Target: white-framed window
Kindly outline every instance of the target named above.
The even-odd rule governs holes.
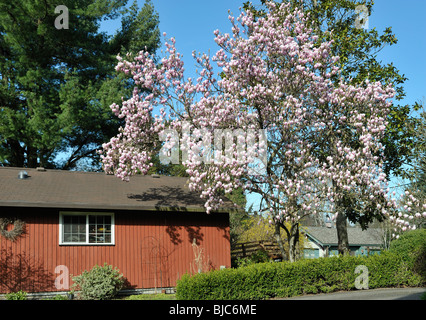
[[[60,212],[59,217],[59,244],[64,245],[115,245],[114,228],[114,213],[94,212]]]

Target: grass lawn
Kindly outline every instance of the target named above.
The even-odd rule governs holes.
[[[162,293],[160,294],[148,294],[132,295],[126,298],[125,300],[176,300],[176,295],[174,294],[166,294]]]

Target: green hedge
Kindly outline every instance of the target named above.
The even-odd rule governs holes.
[[[426,277],[426,229],[419,229],[402,234],[398,240],[391,242],[390,251],[400,254],[409,264],[409,267],[416,272]]]
[[[183,300],[210,300],[223,299],[230,300],[265,299],[275,297],[287,297],[305,294],[327,293],[342,290],[355,290],[355,279],[363,273],[355,273],[356,266],[363,265],[368,268],[368,288],[378,288],[408,286],[422,286],[426,284],[424,268],[418,268],[418,255],[422,253],[417,249],[423,246],[426,240],[424,232],[416,236],[421,237],[420,245],[409,251],[418,253],[409,255],[404,249],[398,250],[394,248],[386,252],[368,257],[354,257],[350,256],[322,258],[296,261],[298,262],[263,263],[232,269],[220,270],[193,275],[185,275],[178,281],[176,297]]]

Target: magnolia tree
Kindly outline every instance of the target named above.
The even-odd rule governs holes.
[[[200,68],[197,79],[184,77],[184,64],[173,39],[166,43],[166,55],[159,61],[143,50],[134,59],[118,57],[119,62],[116,69],[131,75],[136,83],[132,99],[110,106],[118,117],[126,119],[117,136],[103,146],[102,159],[105,171],[126,180],[134,173],[147,174],[157,143],[164,143],[160,156],[163,162],[182,162],[190,178],[189,188],[200,193],[208,213],[217,210],[223,202],[223,196],[238,188],[261,195],[264,211],[275,226],[277,240],[284,254],[283,245],[279,236],[281,229],[287,233],[290,261],[296,260],[299,221],[308,214],[321,214],[325,203],[328,210],[345,219],[357,220],[365,225],[375,218],[380,220],[392,214],[395,206],[385,192],[386,180],[378,155],[384,150],[380,142],[386,125],[386,117],[394,89],[367,81],[359,86],[349,85],[342,80],[337,86],[330,79],[339,76],[338,58],[330,55],[330,42],[318,44],[317,37],[306,25],[307,18],[301,10],[290,11],[289,6],[269,3],[267,15],[256,19],[250,12],[242,11],[239,17],[230,16],[232,34],[223,34],[214,30],[215,40],[220,48],[214,56],[192,54]]]

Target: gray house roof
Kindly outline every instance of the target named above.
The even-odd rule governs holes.
[[[90,209],[150,210],[182,211],[205,212],[204,201],[199,194],[188,189],[188,178],[161,176],[146,176],[138,175],[131,177],[129,182],[125,182],[115,176],[102,173],[76,172],[66,171],[23,168],[0,167],[0,207],[48,207]],[[228,199],[224,198],[224,204],[221,211],[228,211],[235,207]],[[20,179],[18,177],[22,171],[26,171],[27,175]]]
[[[348,238],[350,246],[380,246],[382,243],[382,238],[383,230],[375,228],[368,229],[363,231],[360,227],[348,227]],[[322,246],[337,246],[338,242],[337,236],[337,232],[336,228],[318,227],[307,227],[305,232],[310,238]]]

